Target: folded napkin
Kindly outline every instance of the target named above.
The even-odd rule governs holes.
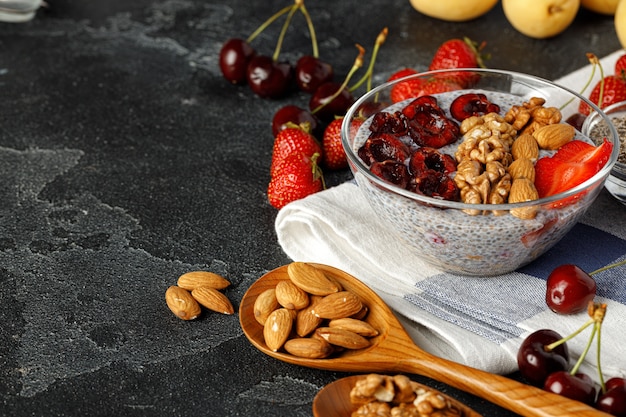
[[[509,373],[517,370],[516,356],[520,343],[532,331],[542,328],[554,329],[564,336],[579,328],[587,319],[587,312],[571,316],[558,315],[548,309],[545,303],[545,279],[555,267],[564,263],[574,263],[589,272],[611,263],[626,259],[626,226],[625,207],[607,197],[604,204],[596,202],[585,216],[560,243],[533,263],[510,274],[490,278],[460,276],[444,273],[414,258],[411,249],[403,245],[393,233],[379,222],[355,182],[350,181],[289,204],[279,211],[275,224],[278,240],[285,253],[293,260],[326,264],[339,268],[357,277],[379,294],[394,311],[416,343],[433,354],[494,373]],[[608,304],[602,332],[602,369],[605,376],[626,376],[626,267],[619,267],[594,275],[598,285],[597,299]],[[590,67],[585,67],[556,81],[572,89],[581,89],[590,73]],[[572,357],[578,357],[585,347],[590,333],[590,328],[568,343]],[[597,380],[595,342],[581,369]],[[621,50],[602,59],[604,70],[610,72]]]

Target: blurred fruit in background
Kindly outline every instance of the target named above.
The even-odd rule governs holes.
[[[498,2],[498,0],[448,0],[444,1],[422,0],[410,0],[413,7],[419,12],[431,17],[448,21],[465,21],[477,18],[489,12]]]
[[[506,17],[515,29],[527,36],[540,39],[552,37],[561,33],[571,24],[575,17],[580,6],[580,0],[564,0],[557,3],[552,0],[534,0],[530,2],[527,0],[502,0],[502,6]]]
[[[615,26],[617,35],[621,44],[623,48],[626,48],[626,0],[620,0],[615,12]]]
[[[616,11],[617,6],[620,0],[581,0],[581,6],[587,9],[597,13],[609,15],[614,15]]]

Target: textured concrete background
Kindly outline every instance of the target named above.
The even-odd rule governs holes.
[[[299,94],[277,101],[259,99],[248,88],[230,86],[221,76],[216,60],[222,43],[229,37],[244,37],[289,1],[115,0],[54,0],[29,23],[0,24],[0,414],[6,416],[191,416],[311,416],[311,400],[322,386],[344,374],[312,370],[281,363],[256,351],[241,333],[237,315],[206,314],[195,322],[181,322],[168,311],[163,299],[164,291],[183,272],[202,268],[221,273],[234,284],[225,292],[236,306],[249,284],[265,272],[289,261],[276,242],[273,227],[276,211],[265,201],[272,141],[269,123],[274,112],[285,103],[306,105],[307,97]],[[516,32],[506,21],[499,5],[483,18],[467,23],[447,23],[420,16],[406,0],[324,1],[306,3],[317,29],[322,59],[332,62],[339,77],[344,75],[353,62],[357,41],[369,50],[378,32],[386,25],[391,32],[376,61],[376,84],[404,65],[424,70],[438,45],[451,37],[465,36],[488,42],[489,66],[556,78],[586,64],[585,52],[605,55],[619,48],[611,18],[582,11],[570,29],[552,40],[532,40]],[[280,56],[293,61],[311,49],[303,19],[296,17]],[[452,394],[490,416],[508,416],[507,412],[436,382],[415,378]],[[272,54],[280,25],[274,25],[253,44],[261,53]],[[352,177],[347,171],[329,176],[330,186]]]

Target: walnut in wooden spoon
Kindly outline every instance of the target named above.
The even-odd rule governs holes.
[[[314,417],[350,417],[353,411],[358,407],[351,402],[350,393],[357,381],[366,377],[366,375],[355,375],[339,379],[327,385],[321,390],[318,393],[314,399],[312,408]],[[461,413],[458,417],[481,417],[481,415],[466,405],[432,388],[419,384],[427,391],[435,392],[440,395],[448,399]]]
[[[372,345],[368,348],[356,350],[347,350],[337,356],[324,359],[310,359],[297,357],[281,351],[274,352],[264,343],[263,328],[255,319],[253,310],[256,297],[267,289],[275,288],[278,282],[289,279],[286,266],[280,267],[264,275],[251,286],[241,300],[239,311],[240,323],[245,334],[252,344],[264,353],[287,363],[325,370],[366,373],[370,372],[419,374],[447,384],[482,398],[524,416],[535,416],[539,417],[573,415],[580,416],[610,416],[582,403],[504,377],[473,368],[435,356],[416,346],[393,313],[380,297],[356,278],[338,269],[323,265],[314,264],[331,275],[347,290],[357,294],[370,310],[365,319],[381,333],[377,336],[371,339]]]

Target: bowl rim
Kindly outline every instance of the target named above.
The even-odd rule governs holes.
[[[516,79],[542,83],[549,87],[562,90],[581,100],[591,107],[592,111],[598,112],[601,117],[608,121],[608,116],[586,97],[566,87],[549,80],[536,76],[508,70],[477,68],[456,68],[423,72],[414,74],[381,84],[359,97],[349,109],[343,119],[341,130],[341,140],[351,167],[356,167],[356,171],[363,175],[371,182],[388,191],[434,207],[451,209],[484,211],[507,210],[532,206],[543,206],[570,197],[587,190],[595,184],[608,177],[613,166],[616,162],[619,154],[619,138],[615,127],[609,122],[609,129],[612,135],[611,141],[613,145],[611,156],[603,168],[590,178],[582,183],[564,192],[538,199],[519,203],[493,204],[484,203],[478,204],[458,202],[425,196],[399,187],[380,178],[371,172],[352,148],[349,143],[350,127],[350,121],[363,103],[382,90],[389,88],[395,84],[415,78],[421,78],[441,74],[466,72],[508,76]]]

